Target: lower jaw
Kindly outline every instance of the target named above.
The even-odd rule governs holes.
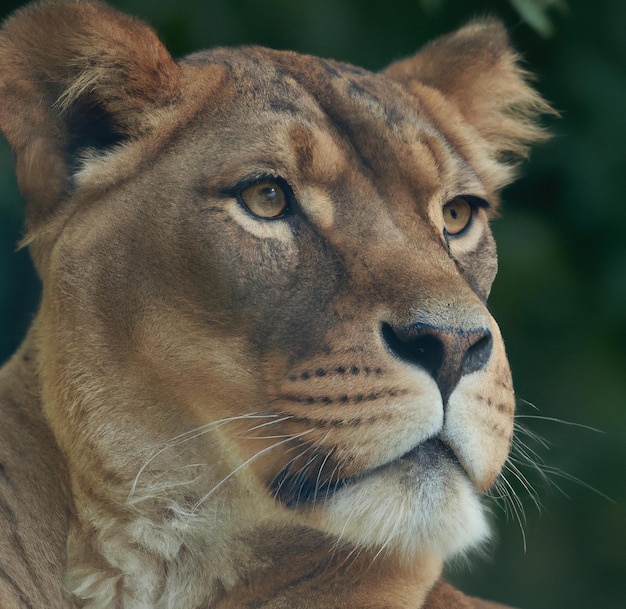
[[[394,557],[404,564],[429,556],[442,560],[462,554],[485,541],[489,536],[489,529],[479,495],[468,477],[449,447],[438,439],[431,439],[408,452],[400,458],[357,477],[346,478],[331,484],[316,484],[286,476],[277,482],[275,493],[280,502],[296,514],[302,523],[359,548]]]
[[[280,472],[271,483],[269,489],[276,499],[290,509],[313,507],[317,504],[326,502],[343,489],[365,480],[370,476],[404,461],[418,460],[426,466],[436,467],[439,460],[446,458],[460,467],[458,459],[449,446],[437,438],[432,438],[420,444],[397,459],[383,465],[366,471],[359,475],[321,482],[318,477],[300,473],[293,474],[287,469]]]

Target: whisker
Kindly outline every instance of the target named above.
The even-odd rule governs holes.
[[[526,442],[519,437],[519,435],[515,437],[513,445],[511,449],[511,454],[520,456],[529,464],[534,466],[537,463],[544,463],[542,456]],[[546,445],[545,448],[549,448]]]
[[[321,475],[324,468],[333,451],[329,451],[326,455],[322,463],[318,469],[318,474],[316,478],[314,493],[314,498],[317,498],[317,494],[320,487]]]
[[[614,504],[616,503],[616,501],[596,488],[580,479],[556,467],[544,465],[542,465],[542,471],[548,476],[555,476],[576,484],[590,491]],[[552,480],[550,480],[551,484],[553,485],[567,497],[567,494]]]
[[[536,415],[516,414],[515,417],[517,418],[532,419],[551,422],[583,429],[597,433],[605,433],[604,431],[585,424],[578,423],[559,418],[540,415]]]
[[[290,477],[289,475],[296,461],[302,457],[309,451],[313,449],[313,445],[308,445],[300,452],[288,462],[282,471],[285,472],[278,484],[274,493],[274,499],[277,499],[278,495],[282,488],[285,483]],[[287,450],[293,450],[293,447]]]
[[[517,400],[520,403],[530,407],[537,411],[541,411],[539,410],[541,409],[531,402],[523,398],[518,397]]]
[[[525,553],[527,549],[527,541],[524,526],[526,522],[526,516],[523,504],[511,484],[503,473],[502,473],[499,478],[503,485],[502,489],[506,489],[505,500],[505,505],[509,505],[511,510],[510,514],[518,523],[522,537],[523,547]]]
[[[335,466],[329,477],[328,483],[326,486],[326,494],[324,500],[327,503],[331,490],[332,481],[335,476],[337,472],[343,464],[339,460]],[[336,491],[338,486],[341,481],[339,476],[337,476],[336,481],[334,485],[334,491]]]
[[[278,416],[273,414],[245,414],[213,421],[182,433],[167,440],[157,449],[153,453],[143,464],[138,471],[131,486],[127,500],[127,504],[131,502],[136,490],[140,478],[144,472],[155,459],[166,451],[180,445],[197,438],[227,423],[241,420],[252,419],[258,419]]]
[[[546,449],[550,449],[551,443],[540,434],[529,428],[525,425],[516,420],[514,423],[514,429],[518,438],[520,434],[525,436],[540,445]]]
[[[173,490],[196,483],[201,479],[202,475],[201,473],[192,478],[180,480],[152,481],[146,486],[145,491],[141,494],[128,497],[126,501],[126,505],[131,506],[135,506],[149,500],[153,500],[159,498],[167,498],[167,493]],[[195,468],[201,468],[205,464],[190,464],[183,467],[186,469]]]
[[[527,518],[524,505],[518,493],[515,489],[510,480],[504,475],[502,479],[508,491],[507,496],[514,515],[521,517],[520,524],[527,522]],[[510,470],[507,466],[507,471],[511,471]]]
[[[546,464],[538,448],[550,450],[552,445],[547,439],[520,421],[543,421],[602,434],[603,431],[590,426],[540,414],[515,414],[514,429],[515,433],[510,452],[501,474],[494,485],[493,491],[489,495],[504,512],[507,519],[513,517],[519,525],[525,553],[527,548],[525,529],[526,516],[524,505],[515,487],[522,488],[540,513],[544,508],[533,481],[538,480],[553,488],[566,497],[569,497],[555,480],[557,478],[572,482],[590,490],[609,501],[613,500],[585,482],[555,467]],[[540,411],[535,405],[525,400],[518,400],[535,410]]]
[[[285,421],[293,418],[293,415],[289,415],[264,423],[255,426],[248,429],[248,432],[252,432],[267,426],[271,425],[275,425]],[[271,415],[274,416],[279,416],[277,415]]]
[[[293,437],[293,434],[290,434],[287,433],[283,434],[268,436],[237,436],[241,439],[250,440],[259,440],[278,439],[290,437]]]
[[[312,454],[308,461],[302,466],[300,468],[294,479],[295,484],[299,487],[296,503],[299,502],[302,495],[302,491],[306,482],[307,474],[307,469],[319,458],[320,454],[315,450]]]
[[[494,500],[497,507],[503,511],[507,522],[511,519],[511,511],[508,504],[509,500],[509,491],[499,477],[488,494],[490,499]]]
[[[520,438],[520,435],[524,435],[545,448],[550,449],[550,443],[540,435],[521,424],[515,423],[516,434],[512,448],[512,455],[511,460],[521,466],[529,467],[539,475],[544,482],[561,493],[564,497],[570,497],[553,478],[557,477],[572,482],[595,493],[599,496],[613,502],[612,499],[591,485],[572,475],[567,473],[556,467],[547,465],[539,454]],[[555,423],[597,433],[604,433],[603,431],[588,425],[573,422],[554,417],[547,417],[540,415],[531,415],[517,414],[516,418],[524,418]],[[536,410],[539,408],[528,402],[523,401]],[[521,457],[521,459],[514,458]]]
[[[518,480],[533,502],[539,512],[542,512],[542,506],[537,493],[528,479],[517,466],[513,460],[509,460],[505,465],[505,468]]]
[[[190,514],[194,514],[203,503],[217,490],[237,473],[252,462],[262,456],[274,449],[286,443],[299,438],[313,431],[314,430],[310,429],[285,439],[259,451],[235,468],[200,499],[195,503],[191,510]]]

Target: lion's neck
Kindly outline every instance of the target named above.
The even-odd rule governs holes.
[[[258,535],[256,552],[265,558],[264,565],[249,580],[229,591],[218,605],[218,609],[238,609],[249,606],[269,608],[287,606],[295,608],[320,607],[327,609],[408,609],[416,609],[422,606],[430,590],[441,573],[441,561],[425,557],[409,565],[399,563],[380,553],[364,550],[358,550],[327,538],[313,530],[294,527],[282,531],[268,530]]]
[[[136,609],[239,609],[250,606],[269,609],[276,607],[340,609],[416,609],[422,605],[441,571],[441,563],[435,559],[423,558],[410,565],[402,565],[374,552],[348,547],[313,530],[283,522],[279,525],[270,523],[246,530],[236,530],[236,523],[225,518],[222,523],[203,521],[203,514],[185,530],[163,527],[157,531],[153,525],[139,518],[126,522],[115,522],[99,531],[73,528],[69,549],[78,548],[78,553],[70,551],[69,584],[85,609],[111,609],[122,606]]]
[[[258,557],[245,534],[253,520],[249,510],[237,508],[245,499],[239,496],[235,502],[219,494],[193,513],[178,503],[179,497],[158,496],[134,505],[126,503],[118,496],[89,494],[83,491],[80,480],[73,483],[77,513],[69,538],[67,585],[85,609],[113,609],[119,607],[134,609],[206,609],[215,607],[226,591],[239,585],[263,566],[263,559]]]

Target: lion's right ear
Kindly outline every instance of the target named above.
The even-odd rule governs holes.
[[[28,224],[31,229],[38,227],[70,192],[71,174],[80,152],[89,149],[104,149],[129,139],[140,137],[152,128],[151,115],[174,101],[178,93],[178,67],[150,27],[140,21],[120,13],[100,3],[75,0],[55,0],[32,4],[18,11],[6,21],[0,33],[0,126],[16,155],[18,185],[28,204]]]
[[[429,101],[430,112],[443,113],[442,98],[455,105],[463,122],[473,128],[476,137],[473,148],[483,150],[483,158],[490,159],[483,174],[490,173],[491,188],[498,190],[511,181],[516,162],[525,157],[531,144],[545,140],[548,136],[540,124],[539,117],[543,114],[556,114],[528,82],[528,76],[518,63],[519,57],[511,47],[507,33],[502,23],[493,19],[473,21],[457,31],[433,40],[413,56],[392,64],[384,72],[387,76],[399,82],[424,103]]]

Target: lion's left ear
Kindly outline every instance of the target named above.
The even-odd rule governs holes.
[[[529,144],[546,139],[547,135],[537,122],[538,115],[553,112],[551,108],[528,83],[528,74],[516,64],[519,58],[510,46],[506,30],[500,21],[492,19],[472,22],[454,33],[436,39],[411,57],[393,64],[384,71],[386,75],[400,82],[420,99],[427,99],[431,105],[436,105],[438,96],[433,94],[433,88],[455,105],[466,122],[473,126],[489,148],[489,156],[498,160],[525,157]]]

